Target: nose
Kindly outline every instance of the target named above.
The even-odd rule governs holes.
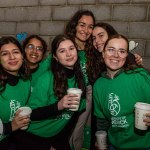
[[[69,50],[66,51],[66,55],[68,58],[71,54]]]
[[[10,53],[9,56],[10,59],[15,59],[15,55],[12,53]]]
[[[95,40],[96,43],[100,42],[99,41],[98,37],[96,37]]]
[[[90,31],[88,30],[90,30],[88,26],[85,26],[84,31],[85,33],[89,33]]]
[[[33,49],[33,52],[37,53],[37,48],[35,46]]]
[[[119,57],[119,56],[118,52],[120,52],[116,50],[115,52],[114,50],[114,55],[115,57]]]

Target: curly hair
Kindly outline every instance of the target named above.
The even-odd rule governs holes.
[[[64,68],[61,63],[60,63],[53,57],[56,56],[56,52],[61,42],[65,41],[66,40],[71,40],[73,42],[70,37],[69,37],[65,35],[60,35],[56,36],[52,42],[51,48],[53,49],[51,50],[52,54],[53,58],[52,56],[51,67],[51,69],[54,75],[54,90],[55,94],[59,99],[63,97],[66,93],[68,86],[67,82],[67,78],[66,74],[64,70]],[[80,68],[79,60],[78,59],[74,66],[74,69],[76,82],[78,86],[83,92],[83,97],[85,94],[85,86],[83,78],[83,75]]]
[[[24,58],[24,51],[23,51],[21,46],[20,44],[14,37],[10,36],[3,36],[5,37],[1,37],[0,40],[0,51],[3,45],[11,43],[17,46],[21,53]],[[29,67],[28,68],[27,63],[25,59],[23,59],[23,62],[21,67],[18,72],[18,73],[21,79],[22,78],[24,80],[26,80],[30,78],[30,74]],[[7,82],[7,80],[8,76],[1,63],[0,64],[0,93],[1,93],[5,90]]]
[[[91,16],[93,20],[93,25],[95,25],[95,19],[94,15],[91,11],[87,10],[80,10],[76,12],[68,23],[66,27],[65,32],[70,38],[71,36],[71,40],[72,38],[75,44],[76,30],[76,26],[78,25],[78,21],[84,16]],[[92,74],[91,70],[92,71],[91,67],[92,69],[91,65],[93,65],[92,62],[93,57],[95,57],[92,55],[95,55],[93,49],[94,49],[92,41],[92,37],[90,36],[87,40],[85,44],[85,48],[84,48],[86,55],[87,60],[86,67],[88,74],[89,75],[91,76]]]

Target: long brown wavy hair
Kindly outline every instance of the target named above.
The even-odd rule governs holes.
[[[93,24],[94,22],[93,27],[95,24],[95,18],[93,13],[89,10],[80,10],[76,12],[68,23],[65,30],[65,34],[66,34],[73,39],[73,40],[75,43],[76,31],[77,33],[76,28],[78,24],[78,21],[84,16],[91,16],[93,20]],[[92,39],[91,35],[87,41],[86,41],[85,45],[85,49],[84,49],[85,51],[87,60],[86,67],[88,74],[89,75],[91,76],[92,75],[91,68],[93,68],[89,66],[93,65],[92,63],[92,59],[94,56],[92,55],[95,55],[93,51],[94,47],[93,46]]]
[[[67,76],[64,69],[64,66],[55,59],[54,56],[56,56],[56,52],[61,42],[65,41],[66,40],[70,40],[74,43],[71,39],[71,38],[65,35],[60,35],[56,36],[52,42],[51,47],[52,58],[51,65],[51,69],[54,75],[54,91],[56,96],[60,99],[65,95],[68,88]],[[74,71],[75,75],[76,83],[78,85],[78,89],[79,87],[83,92],[83,96],[85,96],[85,86],[82,72],[81,72],[79,60],[77,58],[77,61],[74,66]]]
[[[6,37],[1,37],[0,40],[0,51],[1,49],[1,48],[3,45],[11,43],[17,46],[21,53],[24,58],[24,53],[20,44],[14,37],[10,36],[4,36]],[[7,82],[8,75],[1,64],[0,62],[0,94],[5,90]],[[26,80],[30,78],[30,74],[29,67],[28,67],[25,59],[24,59],[21,67],[18,72],[18,74],[20,77],[21,78],[24,80]]]

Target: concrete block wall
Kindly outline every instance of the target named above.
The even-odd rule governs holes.
[[[47,42],[49,46],[54,36],[63,32],[67,22],[76,11],[80,9],[88,9],[93,11],[97,21],[102,21],[107,22],[114,26],[114,27],[118,32],[127,36],[130,40],[134,40],[140,44],[135,51],[140,54],[143,58],[145,67],[150,68],[150,0],[7,0],[3,1],[1,0],[0,3],[0,36],[5,35],[11,35],[16,36],[16,34],[22,32],[26,32],[29,34],[37,34],[43,37]]]

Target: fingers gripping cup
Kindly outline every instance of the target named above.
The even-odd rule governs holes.
[[[145,125],[145,122],[143,122],[143,118],[144,120],[146,118],[145,114],[150,112],[150,104],[138,102],[135,104],[135,127],[138,129],[143,130],[147,130],[148,128],[149,127]]]
[[[22,110],[19,114],[19,116],[30,116],[30,115],[32,111],[30,107],[24,106],[25,107],[21,107],[17,110]],[[28,127],[29,126],[25,126],[20,129],[24,130],[28,128]]]
[[[105,131],[97,131],[95,134],[97,141],[99,149],[107,149],[107,132]]]
[[[79,104],[73,105],[72,106],[76,107],[68,110],[74,111],[78,111],[80,103],[81,96],[82,92],[82,90],[77,88],[70,88],[67,90],[67,94],[74,94],[78,95],[79,100]]]

